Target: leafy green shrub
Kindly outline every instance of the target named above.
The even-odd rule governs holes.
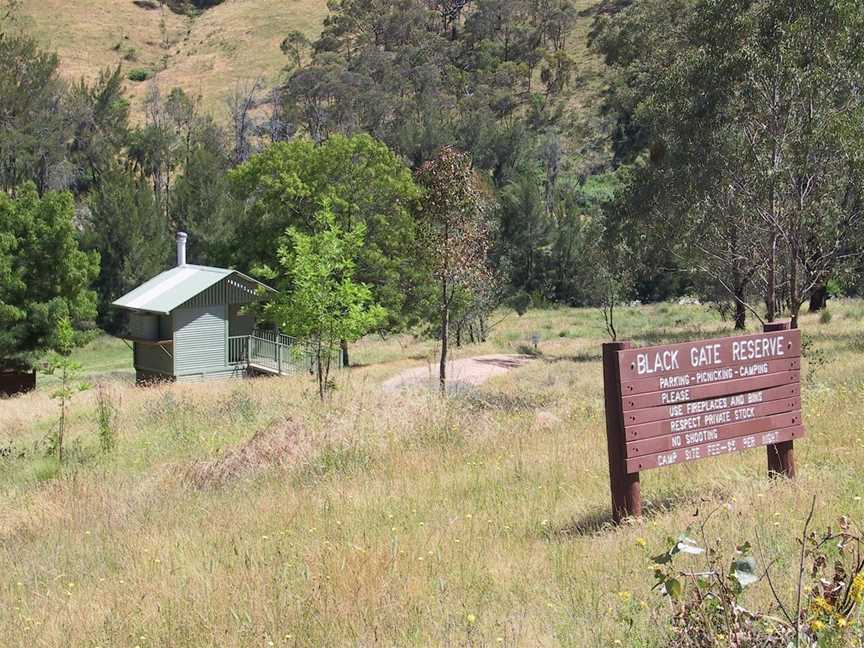
[[[551,307],[553,303],[541,290],[534,290],[529,295],[531,307],[535,309],[546,309]]]
[[[813,337],[804,333],[802,336],[801,355],[807,360],[807,369],[805,381],[810,385],[814,385],[823,368],[827,365],[829,359],[824,349],[820,348],[816,345]]]
[[[520,291],[505,300],[506,305],[514,310],[520,317],[527,312],[532,302],[532,297],[524,291]]]
[[[829,279],[826,285],[826,290],[830,298],[837,299],[842,297],[844,293],[842,284],[835,279]]]
[[[129,71],[127,77],[130,81],[137,82],[141,82],[145,81],[150,78],[151,74],[149,70],[141,68],[137,68]]]
[[[748,542],[737,547],[734,556],[723,558],[719,539],[709,548],[703,524],[701,534],[705,548],[689,537],[690,530],[674,539],[668,537],[665,551],[650,559],[654,569],[655,586],[670,602],[669,636],[667,645],[676,648],[705,648],[728,645],[767,648],[807,647],[835,648],[864,645],[864,639],[859,630],[864,602],[864,562],[860,559],[863,539],[859,530],[845,517],[841,518],[838,529],[829,528],[819,536],[808,529],[813,512],[812,506],[799,540],[797,600],[783,600],[778,593],[770,572],[773,562],[759,569]],[[746,589],[763,581],[770,590],[776,608],[765,612],[744,607]],[[701,556],[705,563],[695,568],[682,568],[680,564],[688,556]]]

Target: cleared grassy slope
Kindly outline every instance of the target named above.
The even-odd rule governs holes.
[[[431,343],[407,338],[363,341],[352,356],[367,366],[339,374],[334,398],[323,408],[308,377],[137,389],[115,383],[114,399],[121,404],[118,447],[107,456],[97,450],[93,391],[74,398],[68,470],[59,476],[36,444],[49,429],[55,406],[44,391],[0,404],[0,449],[11,442],[14,450],[0,466],[0,646],[333,646],[380,645],[419,646],[654,646],[662,633],[668,608],[656,592],[646,556],[662,551],[666,535],[675,535],[723,501],[728,505],[710,519],[708,538],[721,538],[725,552],[758,532],[768,559],[778,557],[772,571],[781,594],[791,601],[797,561],[796,538],[813,494],[818,496],[816,528],[832,523],[841,512],[864,520],[860,471],[864,456],[860,422],[864,414],[864,302],[832,303],[833,320],[827,325],[807,314],[801,323],[808,346],[803,389],[809,438],[796,444],[799,478],[793,483],[768,481],[764,449],[644,473],[642,483],[646,519],[618,528],[607,527],[609,503],[599,355],[603,334],[599,313],[592,310],[533,311],[500,324],[486,345],[462,348],[460,355],[517,350],[539,331],[543,357],[531,365],[445,402],[428,393],[383,394],[379,382],[435,351]],[[726,333],[729,327],[704,308],[668,304],[621,310],[618,329],[641,344]],[[252,469],[211,488],[195,488],[183,477],[206,461],[231,456],[258,431],[286,438],[286,466],[274,467],[265,452],[251,455]],[[771,596],[764,581],[747,594],[743,603],[752,610]]]
[[[270,86],[287,62],[278,46],[290,31],[299,30],[311,38],[317,36],[327,12],[325,0],[229,0],[195,19],[188,34],[171,49],[167,68],[156,77],[162,88],[181,87],[195,96],[201,96],[204,107],[221,117],[220,111],[224,111],[222,101],[233,92],[237,84],[259,78]]]
[[[230,94],[240,80],[260,78],[273,81],[286,63],[278,45],[288,32],[298,29],[313,38],[319,31],[326,11],[326,0],[229,0],[194,19],[156,8],[147,8],[128,0],[24,0],[23,9],[29,28],[45,46],[56,49],[60,55],[62,73],[69,78],[93,78],[105,67],[121,64],[126,71],[138,68],[152,71],[161,88],[181,87],[192,95],[201,97],[203,107],[221,117],[223,99]],[[138,111],[148,83],[129,83],[127,89]]]
[[[128,69],[138,67],[155,68],[165,53],[164,45],[179,39],[187,27],[187,19],[167,11],[143,9],[128,0],[25,0],[22,4],[26,28],[47,48],[57,51],[60,57],[62,74],[72,79],[95,77],[101,69],[121,63]]]

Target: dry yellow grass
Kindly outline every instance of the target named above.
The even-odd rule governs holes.
[[[201,97],[204,109],[214,113],[220,120],[228,117],[223,101],[241,84],[259,79],[269,88],[276,81],[287,62],[280,49],[280,44],[290,31],[298,30],[312,38],[317,36],[327,12],[325,0],[228,0],[223,4],[209,10],[195,20],[189,33],[171,50],[168,68],[156,75],[155,80],[164,88],[181,87],[193,96]]]
[[[322,408],[307,377],[137,389],[117,383],[115,398],[122,398],[118,448],[108,456],[96,451],[92,392],[75,397],[69,469],[52,479],[32,445],[47,432],[53,405],[43,392],[0,403],[0,447],[9,442],[26,456],[0,461],[0,646],[284,646],[451,645],[560,646],[654,645],[663,634],[665,606],[652,587],[646,555],[720,503],[726,504],[707,529],[729,548],[759,532],[785,595],[791,591],[796,535],[814,493],[818,496],[817,525],[826,525],[842,512],[864,521],[860,476],[864,455],[860,422],[864,413],[863,303],[834,304],[830,325],[807,315],[802,325],[809,343],[804,396],[809,437],[796,446],[799,480],[773,483],[766,479],[764,449],[643,474],[647,516],[617,529],[608,524],[609,502],[599,357],[602,329],[597,312],[574,310],[539,311],[505,321],[484,346],[462,348],[460,354],[516,350],[537,331],[544,357],[475,391],[443,401],[426,392],[383,393],[378,385],[390,375],[434,351],[432,343],[407,338],[365,341],[354,348],[355,359],[369,366],[340,374],[334,398]],[[271,460],[217,489],[192,489],[183,478],[190,466],[226,456],[287,415],[304,429],[303,453],[288,466],[272,467]],[[623,311],[620,328],[637,341],[708,335],[727,328],[701,308],[661,305]],[[753,607],[769,598],[765,586],[757,585],[747,598]]]
[[[192,96],[201,98],[203,108],[214,113],[220,120],[225,119],[223,102],[234,90],[238,83],[259,78],[268,85],[275,81],[286,62],[278,46],[289,31],[298,30],[313,38],[318,33],[327,11],[326,0],[229,0],[194,19],[156,8],[148,9],[126,0],[23,0],[23,11],[27,26],[43,45],[56,50],[61,57],[61,71],[68,79],[93,78],[103,69],[121,64],[126,72],[139,67],[156,73],[151,82],[127,83],[127,91],[132,101],[135,114],[140,117],[141,105],[149,84],[156,83],[164,90],[180,86]]]
[[[177,40],[183,32],[187,19],[167,11],[142,9],[129,0],[23,0],[21,11],[26,18],[25,25],[45,47],[58,52],[61,60],[61,71],[68,79],[95,78],[102,69],[122,63],[124,68],[143,67],[156,67],[163,53],[162,43]],[[164,33],[159,25],[164,18]]]

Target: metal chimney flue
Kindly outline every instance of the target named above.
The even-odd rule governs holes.
[[[186,249],[187,233],[180,231],[182,232],[177,232],[176,238],[177,254],[177,265],[178,267],[186,265]]]

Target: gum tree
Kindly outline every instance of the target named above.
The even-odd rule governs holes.
[[[819,0],[805,4],[792,0],[714,2],[710,0],[648,0],[630,5],[601,29],[600,48],[617,74],[613,101],[630,131],[635,182],[643,189],[632,206],[645,226],[664,230],[658,235],[689,269],[706,273],[727,289],[738,306],[735,323],[742,323],[747,299],[752,284],[764,295],[766,318],[772,321],[785,305],[794,322],[808,294],[841,270],[857,253],[864,224],[860,194],[864,133],[860,87],[864,78],[864,49],[859,36],[864,26],[864,6],[853,0]]]
[[[442,394],[446,394],[446,367],[452,311],[457,302],[474,293],[480,293],[493,279],[488,257],[491,244],[491,229],[490,214],[492,202],[480,178],[467,155],[451,147],[444,147],[435,158],[420,167],[417,177],[425,192],[421,210],[422,234],[434,279],[440,343],[439,381]]]

